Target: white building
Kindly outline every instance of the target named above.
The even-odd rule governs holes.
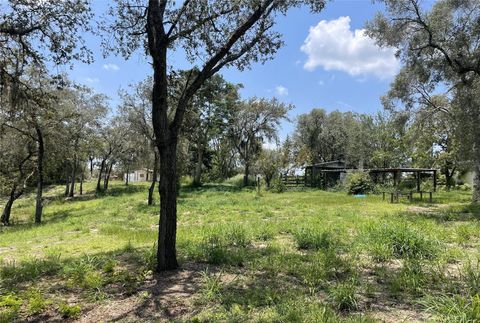
[[[152,181],[153,175],[153,171],[149,169],[145,168],[141,168],[143,169],[139,169],[127,174],[125,172],[124,177],[124,181],[126,181],[128,175],[128,181],[131,182],[139,182]]]

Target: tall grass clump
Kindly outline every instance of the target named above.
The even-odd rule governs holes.
[[[343,282],[345,283],[340,283],[331,288],[328,293],[329,297],[335,308],[341,311],[351,311],[357,309],[358,303],[356,293],[357,288],[353,282]]]
[[[473,296],[476,295],[480,295],[480,259],[477,258],[476,261],[469,261],[465,263],[460,273],[462,279],[469,294]]]
[[[385,223],[377,227],[370,229],[368,243],[368,248],[375,261],[384,261],[391,258],[404,259],[431,259],[435,258],[438,252],[438,246],[437,242],[427,237],[421,232],[404,224],[395,224]]]
[[[200,250],[200,256],[207,262],[213,264],[222,264],[241,265],[244,260],[246,252],[246,248],[251,242],[251,238],[249,233],[243,226],[231,226],[227,227],[215,227],[205,232],[202,241],[199,246]]]
[[[61,270],[60,255],[49,255],[44,259],[40,259],[34,258],[18,263],[14,261],[2,263],[0,266],[0,283],[3,285],[8,285],[34,281],[39,277],[56,275]]]
[[[429,312],[439,321],[446,322],[480,322],[480,295],[476,295],[472,297],[464,297],[457,295],[453,296],[437,295],[435,296],[428,296],[420,302],[426,309]]]
[[[294,231],[293,234],[295,240],[298,248],[300,249],[325,250],[333,248],[338,246],[339,242],[334,233],[328,230],[324,230],[316,228],[301,228],[301,229]]]

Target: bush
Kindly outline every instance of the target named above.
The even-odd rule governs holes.
[[[374,189],[374,185],[371,179],[369,174],[364,172],[357,172],[355,173],[348,174],[347,181],[347,188],[348,194],[354,194],[352,195],[363,194],[371,193]]]
[[[284,183],[280,178],[275,178],[277,179],[272,180],[270,191],[277,193],[282,193],[286,191],[287,189],[286,185]]]

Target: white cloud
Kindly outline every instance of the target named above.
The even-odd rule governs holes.
[[[103,69],[110,71],[118,71],[120,69],[118,65],[112,63],[108,63],[103,65]]]
[[[286,87],[279,85],[280,86],[276,86],[275,91],[275,93],[279,96],[287,96],[288,94],[288,89]]]
[[[395,51],[393,48],[381,48],[375,44],[374,40],[367,36],[364,29],[357,29],[353,31],[350,28],[350,17],[346,16],[330,21],[322,20],[316,26],[310,27],[309,34],[300,49],[309,57],[303,67],[311,71],[320,66],[327,70],[337,70],[346,72],[353,76],[358,76],[373,75],[382,79],[395,75],[399,68],[399,62],[394,55]]]
[[[94,78],[86,77],[85,80],[86,82],[91,83],[99,83],[99,79],[98,78]]]

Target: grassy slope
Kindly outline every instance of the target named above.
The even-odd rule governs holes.
[[[87,186],[87,195],[70,200],[61,199],[62,187],[54,187],[47,193],[48,203],[45,208],[44,225],[30,225],[34,208],[32,195],[17,202],[12,215],[14,226],[0,229],[0,259],[3,263],[0,273],[0,320],[32,317],[46,319],[74,317],[92,321],[117,317],[129,320],[169,319],[289,321],[368,320],[419,320],[439,318],[456,320],[480,318],[480,275],[476,267],[480,234],[477,209],[468,206],[469,194],[460,192],[437,194],[434,206],[422,202],[390,204],[375,196],[359,199],[344,194],[310,190],[279,194],[264,192],[258,197],[256,192],[225,186],[214,186],[197,189],[183,189],[178,202],[178,250],[183,269],[169,276],[152,275],[158,206],[146,206],[147,183],[127,187],[114,182],[109,193],[96,199],[92,194],[92,186]]]

